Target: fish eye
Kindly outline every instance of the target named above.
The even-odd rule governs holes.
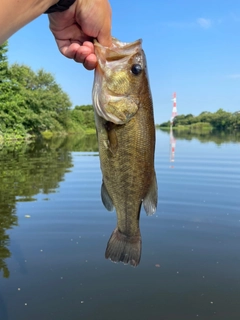
[[[141,65],[139,64],[133,64],[131,68],[131,72],[135,75],[139,75],[141,73],[142,69]]]

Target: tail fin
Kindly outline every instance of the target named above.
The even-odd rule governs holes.
[[[113,232],[108,242],[105,254],[106,259],[109,259],[114,262],[122,262],[125,264],[131,264],[132,266],[136,266],[139,264],[141,256],[141,238],[140,229],[139,232],[135,235],[130,237],[125,235],[118,230],[118,228],[116,228]]]

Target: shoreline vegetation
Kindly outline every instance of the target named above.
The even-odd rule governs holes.
[[[15,63],[16,64],[9,65],[7,56],[8,48],[8,42],[5,42],[0,48],[0,144],[13,142],[28,141],[41,137],[45,139],[50,139],[54,136],[62,136],[74,134],[81,136],[92,134],[96,134],[95,128],[94,113],[92,105],[85,105],[73,107],[69,97],[56,82],[53,75],[42,69],[35,72],[29,66]]]
[[[156,128],[169,131],[171,127],[174,131],[205,132],[210,132],[214,130],[240,131],[240,111],[233,113],[227,112],[222,109],[220,109],[213,113],[205,111],[201,113],[197,116],[191,114],[185,115],[179,115],[174,118],[172,126],[171,125],[170,121],[161,124],[156,126]]]
[[[56,82],[53,75],[42,69],[35,72],[27,65],[14,64],[10,65],[7,58],[8,46],[8,42],[5,42],[0,48],[0,145],[7,144],[16,144],[24,142],[30,142],[39,138],[50,139],[57,136],[62,137],[69,135],[77,135],[81,137],[88,135],[96,134],[94,117],[94,113],[92,105],[82,105],[73,107],[69,97]],[[185,115],[179,115],[174,118],[172,129],[175,131],[193,133],[209,133],[215,130],[240,131],[240,111],[232,113],[220,109],[214,113],[205,111],[197,116],[191,114]],[[160,130],[169,131],[171,127],[170,121],[155,126]]]

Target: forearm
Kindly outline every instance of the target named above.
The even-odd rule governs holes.
[[[51,6],[58,2],[58,0],[1,0],[0,19],[0,45],[14,33],[22,27],[34,19],[39,16],[44,12]]]

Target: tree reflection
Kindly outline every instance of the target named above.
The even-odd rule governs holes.
[[[212,131],[188,130],[173,130],[174,136],[177,140],[187,140],[191,141],[193,139],[197,139],[202,143],[214,142],[215,144],[220,145],[224,143],[235,143],[240,142],[240,132],[238,131],[222,131],[216,130]],[[161,128],[158,128],[163,132],[167,132],[165,133],[169,134],[169,131],[165,130],[161,130]]]
[[[35,195],[39,193],[47,194],[55,192],[59,185],[59,182],[63,181],[65,173],[70,171],[68,170],[73,167],[72,160],[71,151],[97,151],[97,143],[95,135],[80,139],[76,137],[71,138],[55,139],[47,141],[40,140],[31,144],[27,144],[8,146],[3,146],[0,150],[0,270],[5,278],[8,278],[10,274],[5,260],[12,255],[9,249],[10,239],[6,231],[18,225],[18,220],[16,212],[16,201],[32,201]]]

